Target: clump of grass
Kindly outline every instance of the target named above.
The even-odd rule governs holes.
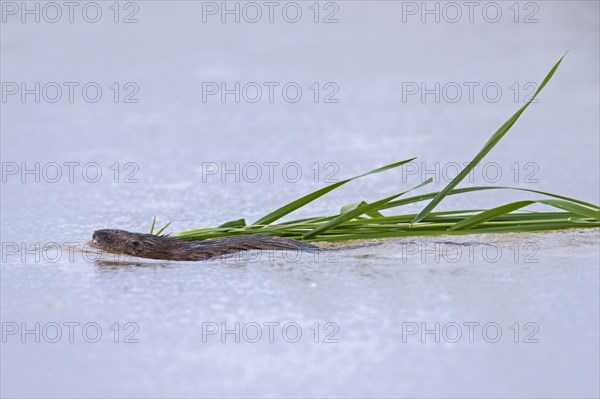
[[[239,235],[262,234],[286,237],[306,241],[337,241],[415,236],[429,236],[453,234],[469,234],[542,231],[559,229],[600,227],[600,207],[579,200],[545,192],[520,188],[489,186],[455,188],[505,135],[551,79],[561,62],[562,57],[551,69],[529,101],[505,122],[491,137],[473,159],[443,190],[405,198],[407,193],[430,183],[431,179],[412,188],[371,203],[362,201],[341,207],[341,211],[337,214],[279,222],[282,218],[339,187],[359,178],[389,170],[410,162],[416,158],[405,160],[381,167],[364,174],[334,183],[295,200],[273,211],[251,224],[247,224],[245,219],[234,220],[213,228],[203,228],[185,231],[172,235],[183,240],[204,240]],[[485,210],[460,210],[433,212],[437,205],[448,196],[488,190],[517,190],[542,195],[547,198],[513,202]],[[418,214],[383,215],[381,211],[430,200]],[[519,210],[533,204],[542,204],[556,209],[544,212]],[[153,234],[155,223],[154,219],[151,230]],[[157,233],[162,233],[168,224]]]

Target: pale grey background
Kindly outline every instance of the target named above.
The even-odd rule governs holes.
[[[2,243],[86,242],[95,229],[110,227],[146,232],[154,215],[163,223],[173,219],[171,231],[214,225],[243,216],[253,221],[270,210],[324,184],[311,181],[310,164],[336,162],[339,180],[414,155],[427,164],[468,161],[493,131],[519,107],[508,88],[514,83],[540,82],[557,58],[570,51],[551,83],[486,160],[499,163],[504,174],[500,183],[545,190],[599,203],[599,7],[596,1],[538,1],[537,23],[514,23],[510,2],[499,2],[505,16],[497,24],[487,23],[477,13],[475,23],[421,23],[416,16],[402,23],[402,1],[339,1],[338,24],[313,24],[308,3],[301,3],[306,16],[298,23],[220,23],[214,18],[203,24],[201,1],[139,1],[138,24],[113,24],[108,2],[101,3],[106,16],[99,22],[22,23],[12,18],[1,26],[1,82],[98,82],[106,90],[101,102],[2,102],[1,134],[3,162],[97,162],[103,167],[103,180],[93,185],[76,176],[76,183],[23,182],[13,176],[2,184]],[[488,263],[480,256],[453,263],[414,256],[403,262],[401,242],[337,253],[337,263],[284,261],[183,263],[137,261],[137,266],[116,266],[84,261],[79,251],[74,262],[65,257],[55,263],[9,255],[1,266],[2,322],[100,322],[106,334],[100,342],[21,343],[15,336],[2,343],[1,394],[8,397],[225,396],[482,396],[599,396],[599,239],[597,230],[526,235],[480,236],[455,240],[500,244],[505,254],[498,263]],[[306,88],[314,82],[336,82],[340,88],[337,104],[312,103],[308,91],[299,103],[202,103],[201,87],[206,81],[296,81]],[[201,340],[202,322],[225,322],[338,323],[340,343],[284,342],[251,344]],[[467,322],[499,322],[505,334],[499,343],[435,343],[401,339],[402,322]],[[505,91],[500,102],[443,102],[402,101],[402,82],[498,82]],[[290,183],[278,176],[273,183],[202,181],[201,162],[270,162],[299,162],[305,174],[299,183]],[[419,183],[418,175],[405,184],[399,171],[354,182],[311,206],[311,214],[327,214],[350,202],[380,198]],[[530,195],[505,192],[447,201],[442,206],[485,207]],[[114,321],[139,324],[138,344],[112,344],[108,328]],[[140,88],[137,104],[112,103],[108,89],[112,82],[136,82]],[[509,325],[534,321],[540,327],[538,344],[513,344]],[[139,184],[111,183],[110,164],[136,162]],[[516,162],[537,164],[539,183],[514,182],[509,167]],[[531,243],[538,246],[537,263],[514,262],[509,248]]]

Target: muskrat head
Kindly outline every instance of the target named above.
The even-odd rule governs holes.
[[[190,250],[188,244],[175,238],[150,234],[136,233],[115,229],[104,229],[94,232],[91,245],[107,252],[154,259],[188,259]]]
[[[131,255],[136,255],[136,252],[141,248],[142,244],[143,235],[116,229],[101,229],[103,230],[98,230],[93,233],[92,241],[92,245],[97,247],[105,251],[110,252],[123,253]]]

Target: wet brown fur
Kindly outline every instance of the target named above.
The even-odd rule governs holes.
[[[317,250],[317,246],[295,240],[281,237],[261,235],[252,235],[197,241],[185,241],[172,237],[130,232],[116,229],[105,229],[96,231],[93,235],[92,244],[107,252],[119,253],[143,258],[182,261],[197,261],[248,250],[302,250],[306,251]]]

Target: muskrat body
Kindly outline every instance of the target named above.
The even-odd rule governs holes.
[[[92,241],[93,245],[107,252],[118,253],[138,257],[163,260],[188,261],[199,261],[247,250],[280,250],[313,251],[320,249],[314,245],[287,238],[257,234],[199,241],[186,241],[172,237],[130,232],[116,229],[102,229],[94,232]]]

